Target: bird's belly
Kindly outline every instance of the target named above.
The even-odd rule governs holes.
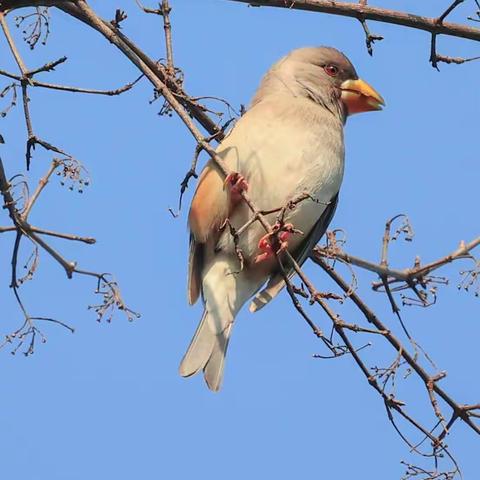
[[[284,220],[303,233],[292,236],[289,240],[289,247],[292,251],[300,244],[316,223],[331,200],[338,191],[343,177],[343,152],[327,152],[323,149],[318,151],[312,150],[302,152],[299,159],[297,151],[297,162],[292,162],[290,157],[280,154],[275,162],[266,162],[250,157],[249,170],[244,173],[249,185],[248,195],[260,211],[276,211],[267,215],[268,221],[273,225],[276,221],[281,209],[293,201],[297,203],[286,210]],[[257,222],[249,227],[239,238],[239,246],[246,259],[251,259],[259,253],[258,246],[258,241],[265,233],[264,228]],[[231,220],[236,229],[241,228],[252,215],[246,206],[237,209]],[[224,236],[222,240],[223,246],[232,248],[231,240]],[[307,195],[310,197],[299,200]]]

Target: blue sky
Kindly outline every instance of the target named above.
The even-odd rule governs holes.
[[[348,356],[328,362],[311,358],[321,347],[284,295],[256,315],[241,311],[229,352],[223,391],[216,395],[208,391],[200,377],[184,380],[177,375],[177,367],[201,314],[200,306],[188,307],[185,293],[187,242],[186,207],[176,220],[167,211],[177,205],[179,184],[188,168],[195,144],[177,118],[159,117],[160,102],[149,104],[153,92],[146,81],[117,99],[39,90],[31,91],[33,123],[37,134],[82,159],[93,180],[83,195],[67,190],[55,178],[30,216],[34,225],[96,237],[95,247],[52,240],[63,253],[84,268],[114,272],[129,305],[143,314],[141,319],[130,324],[118,313],[111,324],[98,324],[86,306],[97,301],[91,279],[67,280],[61,268],[43,255],[35,280],[21,289],[31,314],[52,316],[75,326],[75,335],[51,325],[43,325],[48,341],[30,357],[0,352],[2,368],[0,422],[0,446],[3,476],[11,480],[55,480],[157,478],[242,478],[399,478],[402,472],[401,459],[414,460],[385,417],[383,404]],[[263,73],[282,55],[299,46],[332,45],[347,53],[361,75],[383,95],[388,105],[384,112],[359,115],[349,120],[346,129],[347,165],[339,206],[332,227],[341,227],[348,233],[347,251],[378,262],[385,219],[403,211],[409,215],[416,233],[415,242],[392,245],[391,265],[409,267],[418,253],[425,262],[452,252],[460,242],[478,236],[478,127],[480,63],[457,66],[442,65],[440,74],[429,66],[429,37],[426,33],[370,22],[371,31],[385,35],[371,59],[365,51],[362,27],[355,20],[277,9],[256,8],[221,0],[171,0],[175,61],[185,72],[185,88],[190,94],[223,96],[235,106],[248,103]],[[476,403],[480,397],[478,375],[479,299],[457,289],[461,264],[444,269],[452,284],[441,288],[438,304],[428,309],[404,308],[404,321],[448,377],[441,383],[462,403]],[[52,12],[52,31],[47,47],[21,50],[28,66],[35,67],[65,54],[70,59],[52,74],[41,76],[45,81],[105,89],[118,87],[138,76],[134,68],[98,35],[64,15]],[[163,30],[157,18],[139,13],[132,2],[91,2],[108,19],[119,6],[129,13],[123,30],[155,58],[163,56]],[[5,142],[0,153],[10,176],[23,171],[25,129],[19,107],[0,123]],[[10,333],[22,320],[8,287],[12,235],[1,234],[1,334]],[[447,442],[463,467],[465,480],[474,479],[479,469],[477,436],[458,423]],[[369,290],[374,276],[359,272],[360,293],[393,330],[399,330],[385,297]],[[400,385],[398,393],[422,419],[429,413],[421,386],[411,377]],[[439,38],[440,52],[452,56],[478,56],[479,46],[469,41]],[[394,360],[393,354],[375,338],[373,346],[363,352],[369,367]],[[438,15],[438,2],[414,2],[386,1],[382,6]],[[52,156],[37,147],[29,177],[34,183],[44,173]],[[321,290],[333,289],[331,282],[310,264],[305,268]],[[347,321],[360,322],[359,314],[348,304],[336,307]],[[2,38],[0,68],[16,69]],[[328,329],[328,321],[318,310],[311,310],[321,328]],[[463,10],[452,17],[460,20],[472,11]]]

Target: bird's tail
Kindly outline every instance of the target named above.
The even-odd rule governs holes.
[[[214,391],[218,391],[222,383],[226,352],[234,323],[235,316],[243,305],[258,289],[264,281],[263,279],[256,281],[246,271],[236,272],[238,268],[238,261],[234,258],[217,256],[213,262],[205,268],[202,285],[205,302],[205,309],[200,323],[184,357],[181,362],[179,370],[180,374],[185,377],[191,376],[203,369],[205,379],[209,388]]]
[[[214,391],[218,391],[222,383],[226,352],[233,325],[233,317],[226,328],[218,334],[213,331],[210,325],[213,319],[209,319],[209,312],[205,309],[200,323],[188,348],[181,362],[179,370],[181,375],[185,377],[193,375],[203,369],[205,380],[209,388]]]

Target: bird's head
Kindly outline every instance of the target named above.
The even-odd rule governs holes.
[[[359,78],[354,67],[346,56],[334,48],[324,47],[314,47],[295,50],[285,57],[273,67],[272,73],[282,79],[283,83],[296,95],[303,95],[331,110],[339,111],[343,117],[357,113],[377,110],[381,110],[385,103],[380,94],[367,83]]]

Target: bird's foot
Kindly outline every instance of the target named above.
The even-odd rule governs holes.
[[[284,224],[277,222],[272,228],[272,232],[265,234],[259,241],[258,248],[263,252],[255,257],[254,263],[258,263],[266,260],[288,249],[288,241],[291,236],[295,234],[304,234],[299,230],[294,228],[291,223]]]
[[[232,172],[225,178],[224,185],[224,189],[227,185],[230,190],[232,201],[235,202],[240,201],[242,193],[248,191],[249,186],[247,182],[243,176],[237,172]]]

